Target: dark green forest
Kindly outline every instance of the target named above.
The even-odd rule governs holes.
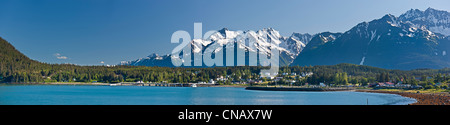
[[[4,39],[0,38],[0,83],[38,83],[61,82],[84,82],[88,83],[95,82],[113,83],[122,82],[133,82],[137,81],[152,82],[183,83],[188,83],[207,82],[211,79],[215,79],[222,76],[229,79],[218,83],[223,84],[231,84],[231,82],[240,81],[256,80],[271,81],[265,78],[260,78],[259,71],[265,67],[251,66],[235,67],[194,68],[151,67],[137,66],[114,66],[110,67],[104,66],[81,66],[70,64],[49,64],[36,61],[29,58],[17,50]],[[307,66],[303,67],[297,66],[281,67],[279,72],[280,76],[288,80],[295,80],[297,85],[301,85],[307,83],[315,85],[324,82],[328,84],[344,85],[351,84],[356,84],[367,85],[368,83],[383,82],[392,82],[396,83],[400,81],[407,84],[416,85],[433,85],[437,83],[447,83],[449,80],[450,69],[446,68],[442,69],[419,69],[406,71],[402,70],[392,70],[373,67],[350,64],[339,64],[331,66]],[[306,72],[313,72],[312,76],[301,78],[294,76],[282,76],[283,73],[294,73],[299,74]],[[279,84],[288,84],[281,81]]]

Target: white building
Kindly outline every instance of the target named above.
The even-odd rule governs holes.
[[[318,84],[322,87],[323,87],[327,86],[323,83]]]

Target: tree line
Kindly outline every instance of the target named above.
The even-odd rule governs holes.
[[[218,81],[222,84],[229,84],[232,82],[241,82],[251,80],[256,80],[271,81],[270,79],[264,78],[260,78],[260,70],[269,67],[251,66],[217,67],[211,68],[155,67],[135,66],[115,66],[111,67],[105,66],[81,66],[70,64],[51,64],[43,63],[30,59],[15,49],[11,44],[0,38],[0,83],[33,83],[56,82],[100,82],[109,83],[142,81],[147,82],[189,83],[207,82],[211,79],[215,79],[225,77],[226,81]],[[449,80],[450,68],[438,69],[421,69],[405,71],[403,70],[392,70],[360,65],[348,64],[339,64],[331,66],[298,66],[280,67],[279,76],[287,80],[294,80],[296,85],[302,85],[306,83],[316,85],[322,83],[339,85],[356,84],[367,85],[368,83],[383,82],[392,82],[396,83],[401,82],[405,84],[429,86],[441,83],[448,83]],[[314,74],[307,77],[299,78],[299,74],[310,72]],[[298,76],[282,76],[283,73],[291,74],[295,72]],[[279,84],[291,84],[288,82],[284,81],[280,81]]]

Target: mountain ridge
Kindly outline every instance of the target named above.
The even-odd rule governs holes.
[[[312,35],[305,33],[306,34],[294,33],[290,37],[281,36],[278,31],[272,28],[263,28],[262,30],[254,31],[232,31],[227,28],[222,28],[215,33],[211,35],[208,39],[195,39],[190,42],[191,48],[191,55],[186,55],[191,57],[191,60],[195,59],[191,56],[196,53],[204,53],[206,48],[214,44],[218,44],[220,47],[216,49],[223,51],[227,46],[234,47],[237,49],[241,49],[246,52],[246,57],[248,58],[248,53],[256,53],[258,52],[267,55],[271,54],[270,47],[273,46],[279,46],[275,48],[280,51],[280,64],[285,66],[289,65],[302,50],[306,45],[312,37]],[[165,66],[174,67],[171,65],[171,54],[167,54],[162,57],[162,60],[156,60],[150,57],[146,57],[131,61],[123,61],[118,65],[148,66]],[[245,65],[250,65],[247,58]],[[244,40],[247,42],[245,44],[238,40]],[[279,45],[272,45],[272,42],[277,44]],[[225,52],[224,57],[227,56]],[[205,67],[204,65],[200,67]]]
[[[293,66],[297,65],[301,66],[314,65],[333,65],[343,63],[347,63],[374,66],[383,68],[394,69],[434,68],[440,68],[449,67],[447,55],[449,46],[450,36],[446,29],[450,29],[450,14],[446,11],[438,10],[431,8],[424,11],[417,9],[411,9],[397,17],[391,14],[387,14],[378,19],[374,19],[368,22],[363,22],[359,23],[344,33],[323,32],[311,35],[307,33],[302,34],[293,32],[291,36],[281,36],[278,31],[271,28],[264,28],[253,33],[254,38],[265,42],[258,43],[257,49],[264,53],[271,54],[267,50],[267,43],[273,41],[279,43],[280,53],[280,62],[281,66],[285,66],[289,65]],[[199,50],[200,46],[204,48],[211,44],[220,41],[220,46],[226,46],[227,44],[236,43],[236,41],[232,41],[238,33],[227,28],[221,28],[216,35],[216,40],[205,42],[205,40],[193,40],[192,45],[193,51],[198,52],[203,52],[203,50]],[[170,54],[162,56],[163,60],[157,60],[146,57],[131,61],[124,61],[118,65],[153,66],[168,66],[163,64],[171,63]],[[246,45],[242,45],[246,52],[252,51],[256,48]],[[402,59],[398,61],[391,61],[396,59]],[[383,60],[392,60],[390,61],[381,61]],[[400,51],[403,55],[399,55]],[[248,30],[243,33],[248,33]]]
[[[430,68],[439,68],[450,67],[449,60],[446,53],[450,47],[448,36],[428,30],[426,26],[416,27],[419,26],[409,21],[403,22],[400,17],[389,14],[387,14],[379,19],[375,19],[369,22],[362,22],[352,28],[336,39],[331,43],[326,43],[315,47],[320,49],[310,50],[312,44],[307,46],[291,65],[307,66],[308,65],[333,65],[341,63],[347,63],[374,66],[377,67],[391,69],[401,69]]]

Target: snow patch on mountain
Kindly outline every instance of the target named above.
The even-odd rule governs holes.
[[[324,43],[326,43],[330,41],[333,41],[337,38],[335,36],[330,34],[329,36],[325,36],[321,35],[319,37],[321,38]]]
[[[376,34],[376,29],[375,31],[371,31],[371,37],[370,41],[371,41],[375,38]]]
[[[366,57],[364,56],[361,60],[361,61],[359,65],[364,65],[364,62]]]
[[[433,27],[429,27],[429,30],[434,32],[442,34],[448,36],[450,36],[450,27],[439,26],[435,26]]]

